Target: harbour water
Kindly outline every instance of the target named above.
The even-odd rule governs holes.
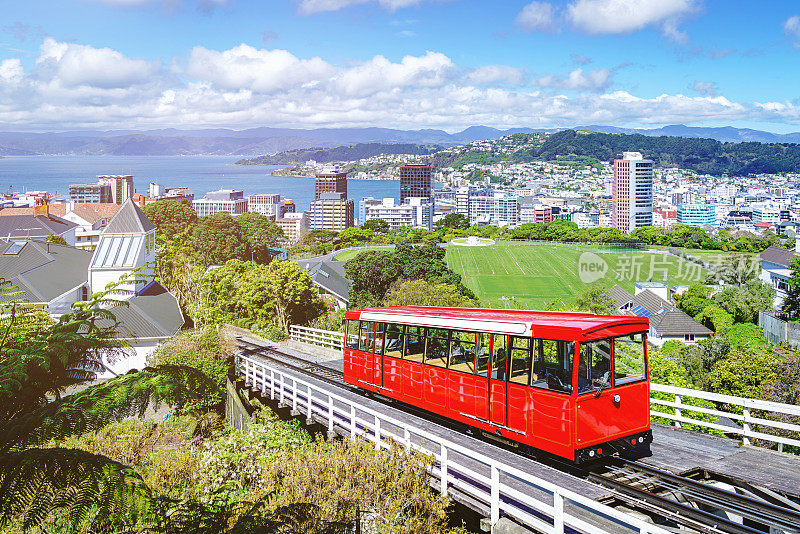
[[[279,166],[240,166],[233,163],[240,158],[226,156],[29,156],[22,157],[10,156],[0,159],[0,193],[42,190],[67,198],[69,183],[95,183],[98,174],[133,174],[135,189],[146,195],[150,181],[167,186],[186,186],[193,190],[196,198],[201,198],[206,192],[224,188],[242,189],[246,195],[257,193],[277,193],[294,200],[299,211],[308,209],[314,195],[314,179],[306,177],[282,177],[269,174]],[[370,196],[377,198],[399,197],[399,181],[348,180],[348,197],[357,200]]]

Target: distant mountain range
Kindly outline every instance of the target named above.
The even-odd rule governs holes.
[[[143,156],[204,155],[255,156],[316,147],[331,147],[357,143],[408,143],[422,145],[454,146],[480,140],[496,139],[514,133],[555,132],[562,129],[513,128],[504,130],[483,126],[473,126],[452,134],[437,129],[403,130],[384,128],[340,128],[296,129],[261,127],[243,130],[219,129],[180,130],[176,129],[55,132],[42,133],[0,132],[0,156],[69,155],[120,155]],[[800,133],[778,134],[757,130],[728,127],[696,127],[673,125],[655,129],[632,129],[607,126],[590,125],[573,128],[604,133],[635,133],[651,136],[674,136],[694,138],[709,138],[724,142],[754,141],[768,143],[800,143]]]

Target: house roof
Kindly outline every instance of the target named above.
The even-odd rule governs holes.
[[[25,298],[31,302],[48,302],[86,282],[88,265],[93,254],[88,251],[63,245],[51,244],[30,240],[15,254],[10,254],[15,250],[13,242],[0,239],[0,275],[25,294]]]
[[[118,330],[126,337],[149,338],[160,338],[174,336],[184,324],[184,319],[176,297],[170,293],[157,282],[151,281],[133,297],[127,300],[127,305],[117,305],[110,309],[119,323]]]
[[[791,249],[784,249],[780,247],[770,246],[760,254],[759,258],[763,261],[765,261],[786,267],[788,267],[795,254],[795,251]]]
[[[352,282],[348,279],[344,270],[344,262],[326,259],[324,260],[313,259],[309,260],[300,260],[297,262],[302,268],[308,272],[313,282],[325,290],[346,302],[349,302],[349,292]]]
[[[34,215],[34,207],[9,207],[0,210],[0,216],[17,215]],[[51,216],[53,215],[63,217],[68,211],[70,204],[66,203],[60,203],[56,204],[52,204],[48,205],[49,212]]]
[[[70,211],[89,223],[93,224],[104,219],[110,219],[117,213],[120,208],[119,205],[112,203],[96,203],[92,204],[78,204]]]
[[[75,223],[56,216],[44,217],[36,217],[32,215],[7,215],[0,218],[0,238],[18,238],[22,239],[33,238],[43,238],[52,235],[61,235],[78,226]]]
[[[108,224],[103,233],[106,234],[119,234],[146,233],[156,228],[137,205],[129,198],[120,208]]]
[[[663,299],[647,288],[636,295],[632,295],[616,284],[607,292],[614,302],[618,309],[630,303],[630,305],[626,311],[631,314],[643,317],[649,317],[651,328],[660,335],[669,334],[684,334],[711,335],[712,331],[667,301]]]

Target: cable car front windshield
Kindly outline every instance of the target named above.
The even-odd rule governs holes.
[[[642,380],[646,377],[646,368],[644,338],[642,333],[581,343],[578,374],[578,393],[599,392],[606,389]]]

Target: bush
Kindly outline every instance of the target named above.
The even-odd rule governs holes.
[[[199,400],[189,402],[184,406],[180,407],[180,411],[206,411],[219,409],[223,400],[221,395],[224,390],[231,357],[233,353],[233,343],[231,339],[223,337],[217,329],[209,326],[202,329],[179,334],[158,347],[148,360],[151,365],[185,365],[198,369],[215,381],[221,391]]]

